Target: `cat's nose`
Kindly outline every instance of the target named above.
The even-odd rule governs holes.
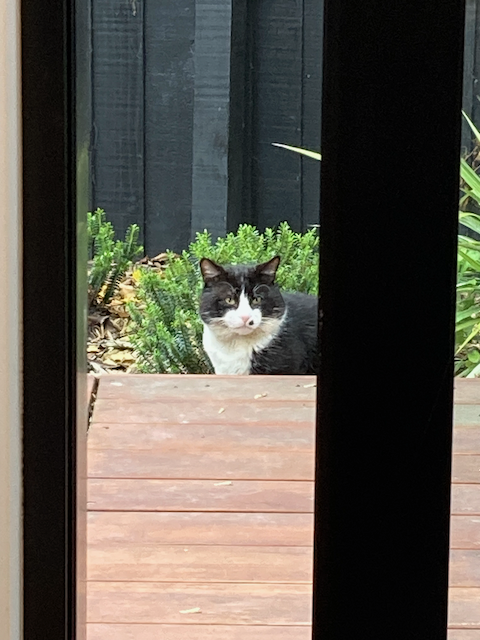
[[[251,316],[252,315],[246,314],[242,314],[244,315],[240,315],[241,320],[243,321],[244,325],[251,326],[252,326],[254,321],[253,320]]]

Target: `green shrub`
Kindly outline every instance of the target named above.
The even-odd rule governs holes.
[[[277,273],[277,282],[283,290],[316,294],[318,290],[318,234],[314,228],[304,234],[293,232],[287,223],[281,223],[277,229],[266,229],[263,234],[250,225],[240,225],[236,234],[231,233],[213,243],[211,236],[207,231],[197,234],[195,241],[178,257],[169,252],[167,269],[160,273],[143,269],[140,279],[138,295],[141,305],[131,304],[129,308],[133,321],[131,340],[138,354],[138,367],[140,371],[152,373],[208,373],[214,372],[202,346],[203,326],[198,314],[199,299],[203,286],[198,262],[204,256],[222,264],[260,263],[280,254],[282,260]]]
[[[143,247],[138,244],[139,228],[136,224],[130,225],[126,232],[124,241],[115,239],[115,233],[112,223],[107,222],[104,210],[98,208],[93,212],[87,212],[87,223],[88,245],[90,265],[88,277],[88,300],[89,306],[93,304],[100,305],[107,305],[110,301],[130,265],[143,254]]]
[[[455,337],[456,346],[455,359],[455,374],[462,376],[475,376],[480,375],[480,344],[479,340],[480,330],[480,242],[476,239],[460,233],[458,239],[457,288],[457,299]],[[461,208],[466,209],[459,212],[459,221],[462,225],[476,234],[480,234],[480,215],[469,211],[480,206],[480,178],[463,158],[461,164],[462,190],[464,194],[460,201]]]

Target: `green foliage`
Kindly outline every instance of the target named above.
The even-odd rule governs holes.
[[[88,297],[89,305],[93,304],[104,305],[108,304],[115,293],[121,280],[132,262],[139,258],[143,253],[143,247],[138,244],[139,229],[138,225],[130,225],[126,232],[124,241],[115,239],[115,232],[112,224],[107,222],[104,210],[97,207],[96,211],[87,213],[87,225],[89,256],[91,263],[88,279]]]
[[[474,377],[480,375],[480,242],[476,239],[460,233],[458,239],[457,284],[457,300],[455,334],[456,342],[455,365],[455,374],[462,376]],[[480,177],[463,157],[460,164],[461,188],[463,194],[460,200],[459,222],[466,228],[473,232],[474,236],[480,233],[480,217],[475,211],[479,211],[480,203]],[[480,134],[468,116],[463,112],[465,118],[478,142],[480,142]]]
[[[455,336],[456,340],[455,371],[456,375],[473,377],[480,374],[480,344],[479,340],[480,328],[480,241],[459,233],[458,243],[457,298]],[[469,168],[467,164],[462,159],[462,177],[465,183],[463,190],[468,195],[468,199],[463,198],[463,205],[467,208],[480,205],[480,179],[475,172],[466,170],[465,165]],[[460,223],[472,231],[480,234],[480,218],[478,214],[467,211],[460,211],[459,218]]]
[[[317,232],[313,229],[303,234],[293,232],[287,223],[281,223],[277,229],[267,229],[263,234],[250,225],[240,225],[236,233],[231,233],[213,243],[211,236],[207,231],[197,234],[195,241],[178,257],[172,253],[168,253],[168,264],[164,272],[143,271],[140,279],[138,296],[141,302],[140,308],[132,303],[129,307],[134,322],[130,338],[138,354],[138,366],[142,372],[175,373],[208,373],[214,371],[202,347],[203,327],[198,314],[199,299],[203,286],[198,261],[204,256],[222,264],[258,263],[267,261],[276,255],[281,256],[281,263],[277,273],[277,282],[283,290],[298,291],[316,294],[318,289],[319,242]]]

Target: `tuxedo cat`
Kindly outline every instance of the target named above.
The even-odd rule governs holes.
[[[265,263],[251,266],[247,265],[223,266],[204,258],[199,262],[205,286],[200,299],[200,315],[204,324],[203,345],[213,365],[216,374],[316,374],[318,367],[317,338],[318,332],[318,298],[314,296],[298,293],[281,293],[275,282],[275,276],[281,258],[276,257]]]

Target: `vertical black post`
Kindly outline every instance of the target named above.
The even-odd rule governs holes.
[[[323,320],[319,393],[316,505],[314,636],[322,640],[343,640],[360,636],[372,640],[442,640],[446,639],[452,413],[453,337],[464,16],[463,0],[387,4],[382,0],[325,0],[324,87],[323,91],[321,278]]]
[[[24,640],[44,638],[72,640],[76,637],[76,385],[76,239],[74,57],[74,8],[70,2],[58,0],[47,5],[25,1],[21,3],[22,40],[23,214],[23,332],[24,431],[23,438],[24,468]]]

